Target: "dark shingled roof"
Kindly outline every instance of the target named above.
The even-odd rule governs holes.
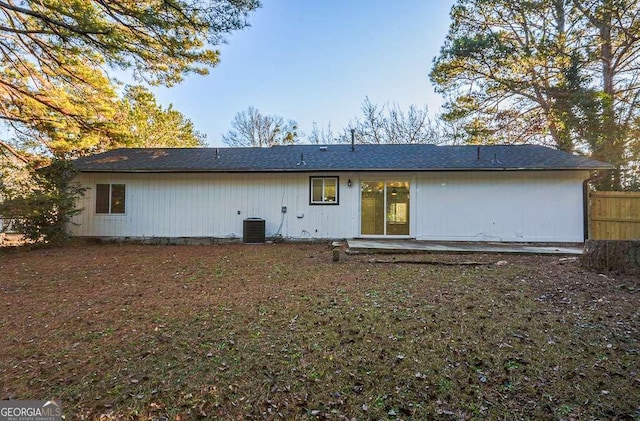
[[[276,146],[268,148],[142,148],[118,149],[95,155],[80,158],[74,161],[75,168],[82,172],[300,172],[323,171],[372,171],[513,170],[567,170],[582,169],[589,170],[614,168],[608,164],[546,147],[534,145],[458,146],[440,146],[425,144],[375,145],[356,145],[352,152],[350,143],[325,146],[309,145]]]

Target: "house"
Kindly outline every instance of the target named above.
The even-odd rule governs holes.
[[[610,165],[542,146],[532,145],[468,146],[440,146],[423,144],[381,145],[358,145],[341,144],[324,146],[308,145],[278,146],[267,148],[186,148],[120,149],[78,159],[73,163],[79,171],[78,182],[89,188],[78,205],[84,210],[75,217],[72,233],[81,237],[144,239],[238,239],[243,237],[243,221],[253,218],[264,219],[267,237],[278,235],[291,239],[314,238],[406,238],[445,241],[562,242],[582,242],[585,237],[585,183],[595,170],[610,169]]]

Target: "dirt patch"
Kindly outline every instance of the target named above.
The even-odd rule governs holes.
[[[67,419],[191,419],[216,418],[443,419],[632,419],[640,417],[640,341],[639,332],[640,284],[639,279],[584,271],[575,263],[560,264],[557,257],[480,255],[412,255],[405,258],[482,263],[478,265],[403,264],[371,262],[372,256],[344,256],[334,264],[329,246],[300,244],[254,245],[237,244],[212,246],[83,245],[49,250],[0,252],[0,399],[62,399]]]

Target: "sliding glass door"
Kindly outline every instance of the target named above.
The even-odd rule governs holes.
[[[411,233],[409,229],[410,219],[410,181],[363,181],[361,185],[361,235],[400,236],[407,236]]]

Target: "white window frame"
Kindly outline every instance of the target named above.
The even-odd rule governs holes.
[[[339,176],[311,176],[309,184],[309,205],[339,205]],[[328,200],[325,191],[325,182],[332,179],[335,184],[335,201]],[[314,182],[319,180],[323,181],[322,182],[322,200],[318,201],[313,199],[313,192]]]

